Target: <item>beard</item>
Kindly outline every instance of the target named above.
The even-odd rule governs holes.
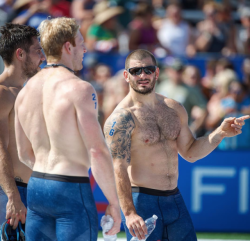
[[[23,75],[27,78],[29,79],[30,78],[34,76],[39,70],[38,68],[40,67],[38,66],[35,66],[31,59],[29,55],[27,55],[27,58],[25,62],[24,61],[23,71]],[[40,64],[39,65],[42,63],[40,61]]]
[[[156,82],[156,76],[154,76],[152,81],[149,80],[151,79],[140,79],[135,82],[136,81],[131,81],[131,80],[130,78],[130,82],[129,82],[132,89],[136,92],[140,94],[145,95],[152,93],[152,92],[154,89]],[[149,81],[150,85],[148,86],[141,86],[141,88],[138,87],[138,83],[141,81],[145,81],[145,80]]]
[[[74,55],[73,70],[76,71],[80,71],[83,67],[83,56],[81,56],[81,59],[78,55],[80,54],[78,54],[76,48],[73,53]]]

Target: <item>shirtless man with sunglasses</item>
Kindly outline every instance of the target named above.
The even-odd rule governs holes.
[[[246,116],[238,118],[226,118],[215,131],[208,136],[195,139],[188,126],[188,118],[186,110],[180,103],[161,95],[155,93],[155,84],[159,76],[159,71],[154,56],[148,51],[138,49],[129,54],[125,63],[124,77],[130,86],[130,92],[119,104],[106,122],[104,128],[105,136],[113,158],[116,181],[122,214],[122,219],[128,240],[136,236],[141,240],[145,238],[147,231],[144,220],[154,215],[158,216],[156,228],[146,241],[164,240],[173,241],[190,241],[197,240],[192,221],[177,186],[178,178],[178,153],[189,162],[194,162],[206,156],[216,148],[223,138],[230,137],[240,134],[244,121],[250,117]]]

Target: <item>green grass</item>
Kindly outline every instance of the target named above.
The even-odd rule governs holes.
[[[250,240],[250,233],[197,233],[197,237],[201,239],[231,239],[246,240]]]
[[[246,240],[250,240],[250,233],[197,233],[198,240],[199,239],[228,239]],[[119,238],[124,238],[126,237],[125,232],[121,232],[116,236]],[[99,232],[98,235],[99,238],[103,237],[102,236],[102,232]]]

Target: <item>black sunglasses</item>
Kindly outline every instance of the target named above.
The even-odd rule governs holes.
[[[134,76],[136,75],[140,75],[142,73],[142,69],[145,73],[145,74],[150,75],[156,71],[157,66],[146,66],[144,67],[135,67],[127,69],[127,70],[130,74]]]

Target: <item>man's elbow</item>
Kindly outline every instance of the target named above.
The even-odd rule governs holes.
[[[91,160],[102,160],[108,157],[109,153],[108,148],[97,147],[95,148],[91,148],[89,151],[89,153]]]
[[[197,159],[199,158],[195,157],[196,156],[188,153],[178,153],[180,154],[182,158],[191,163],[193,163],[197,161],[199,160]]]

